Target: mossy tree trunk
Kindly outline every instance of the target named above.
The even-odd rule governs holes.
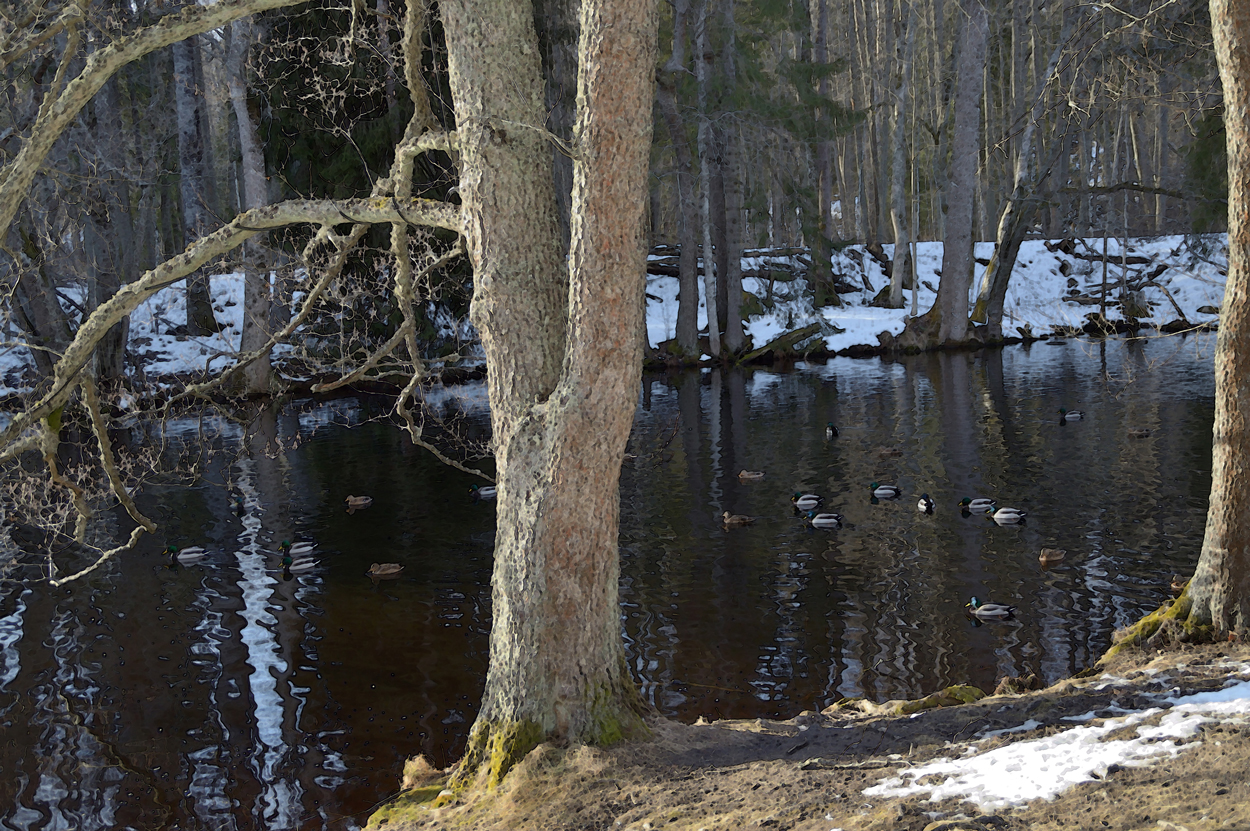
[[[1210,626],[1215,634],[1250,631],[1250,297],[1247,292],[1250,281],[1250,0],[1212,0],[1210,7],[1216,53],[1223,85],[1229,173],[1229,265],[1215,357],[1216,391],[1211,494],[1202,554],[1186,594],[1191,603],[1187,627]]]
[[[498,479],[498,497],[490,663],[483,702],[456,779],[457,784],[495,783],[539,741],[607,743],[642,730],[641,701],[628,673],[620,635],[618,588],[619,471],[640,385],[646,244],[643,232],[657,28],[654,3],[634,0],[586,0],[582,3],[570,244],[566,257],[560,241],[532,7],[514,0],[450,0],[441,4],[461,155],[462,217],[476,278],[472,314],[486,353]]]
[[[1250,280],[1250,0],[1212,0],[1210,4],[1215,50],[1223,86],[1228,158],[1228,215],[1229,263],[1215,357],[1216,397],[1212,459],[1212,484],[1203,547],[1194,575],[1178,599],[1140,620],[1102,657],[1104,662],[1120,651],[1154,639],[1165,641],[1222,639],[1231,635],[1245,637],[1250,630],[1250,298],[1247,291]]]

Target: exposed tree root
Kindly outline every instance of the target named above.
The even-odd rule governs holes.
[[[1098,661],[1094,668],[1103,666],[1125,650],[1145,647],[1166,648],[1185,643],[1208,643],[1214,641],[1219,633],[1209,622],[1194,620],[1192,615],[1194,604],[1187,585],[1179,597],[1166,603],[1131,626],[1116,633],[1113,644]]]

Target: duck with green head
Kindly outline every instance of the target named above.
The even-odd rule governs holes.
[[[964,512],[971,514],[983,514],[993,512],[997,507],[996,500],[987,498],[974,498],[964,497],[958,504]]]
[[[801,512],[805,512],[813,510],[819,507],[823,504],[823,498],[818,495],[810,493],[795,492],[791,499],[796,509]]]
[[[282,540],[278,547],[280,552],[285,555],[288,555],[296,559],[310,555],[317,547],[317,543],[303,541],[294,543],[289,540]]]
[[[206,548],[199,546],[188,546],[181,549],[173,545],[168,545],[163,553],[170,558],[170,564],[186,564],[196,562],[205,558],[207,554]]]
[[[873,481],[870,485],[873,497],[879,499],[895,499],[900,497],[902,492],[900,487],[892,484],[881,484]]]
[[[1016,610],[1016,606],[996,603],[981,603],[977,597],[973,596],[965,608],[972,616],[982,620],[1004,620],[1012,618]]]
[[[818,513],[814,511],[809,511],[806,516],[805,521],[811,528],[831,530],[841,528],[844,517],[839,514],[830,512]]]

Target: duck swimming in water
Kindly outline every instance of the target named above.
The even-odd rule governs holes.
[[[811,528],[827,529],[836,529],[841,527],[843,520],[843,516],[835,513],[818,513],[812,511],[807,514],[805,521]]]
[[[797,509],[801,511],[810,511],[819,507],[823,502],[823,498],[818,495],[809,493],[795,492],[791,499]]]
[[[965,607],[972,616],[982,620],[1005,620],[1013,617],[1017,607],[1004,604],[992,603],[982,603],[974,595]]]
[[[166,547],[164,554],[170,557],[171,564],[186,564],[198,561],[205,558],[207,554],[207,550],[203,547],[199,546],[189,546],[180,549],[172,545]]]
[[[917,509],[921,512],[932,515],[935,510],[935,502],[931,499],[927,493],[923,493],[917,505]]]
[[[902,491],[898,486],[891,484],[880,484],[873,481],[870,485],[873,497],[880,499],[895,499],[901,496]]]
[[[992,512],[997,508],[995,500],[987,498],[976,498],[976,499],[965,497],[959,503],[962,509],[972,514],[982,514]]]
[[[988,517],[996,523],[1000,525],[1019,524],[1024,523],[1027,513],[1016,508],[1002,507],[992,512]]]

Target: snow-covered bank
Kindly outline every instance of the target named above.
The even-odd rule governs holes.
[[[859,286],[866,275],[873,288],[840,295],[845,306],[814,309],[801,281],[772,281],[757,277],[744,277],[744,291],[775,305],[763,314],[751,318],[745,328],[757,349],[784,333],[819,321],[842,331],[825,334],[825,349],[836,353],[857,346],[878,346],[878,333],[900,334],[912,309],[911,291],[905,292],[905,309],[884,309],[868,305],[877,291],[889,283],[881,266],[857,245],[834,255],[834,271],[847,275],[847,282]],[[1004,305],[1003,332],[1014,335],[1017,327],[1028,328],[1041,337],[1061,327],[1081,327],[1086,321],[1085,315],[1099,308],[1063,300],[1074,292],[1087,294],[1100,292],[1103,277],[1101,264],[1050,249],[1042,239],[1023,242]],[[1219,250],[1215,255],[1192,249],[1184,236],[1132,240],[1126,253],[1131,258],[1150,258],[1152,265],[1129,264],[1129,281],[1164,264],[1168,268],[1154,280],[1167,290],[1190,322],[1200,324],[1219,320],[1210,310],[1220,308],[1225,279],[1221,272],[1226,242],[1224,236],[1203,238]],[[654,275],[648,279],[648,337],[652,348],[674,337],[677,314],[677,278]],[[920,285],[916,306],[921,315],[933,305],[940,276],[942,246],[939,242],[918,243],[917,266]],[[1150,313],[1137,316],[1144,324],[1161,326],[1180,317],[1162,289],[1147,285],[1141,294]],[[1108,268],[1108,300],[1118,299],[1122,267],[1115,263]],[[743,270],[765,269],[780,258],[744,257]],[[1076,254],[1102,255],[1102,239],[1076,244]],[[979,243],[975,255],[986,262],[993,252],[993,243]],[[970,309],[985,265],[977,264],[970,299]],[[1118,240],[1108,240],[1107,255],[1114,259],[1122,254]],[[706,328],[706,309],[700,284],[699,326]],[[1120,318],[1117,310],[1109,309],[1108,319]]]
[[[868,305],[887,280],[880,264],[857,245],[834,254],[834,271],[844,276],[843,282],[860,287],[866,278],[871,287],[840,295],[843,306],[816,309],[802,279],[791,279],[784,267],[794,263],[792,255],[755,252],[743,259],[743,271],[772,272],[774,279],[755,276],[744,278],[744,290],[759,299],[764,311],[751,317],[744,328],[757,348],[782,334],[818,322],[825,325],[824,346],[831,353],[858,347],[877,347],[879,333],[900,334],[911,311],[912,295],[905,292],[905,309],[884,309]],[[187,377],[224,366],[238,350],[243,316],[243,276],[237,273],[216,275],[211,279],[213,307],[222,332],[205,338],[180,335],[186,325],[185,284],[180,282],[152,296],[130,316],[129,371],[136,379],[151,381],[172,376]],[[1005,303],[1004,332],[1010,334],[1027,327],[1040,336],[1062,327],[1079,327],[1096,307],[1064,300],[1072,294],[1098,295],[1104,278],[1101,264],[1085,258],[1102,254],[1102,240],[1077,243],[1071,254],[1041,240],[1024,242]],[[1159,326],[1178,319],[1176,307],[1194,324],[1215,322],[1223,295],[1226,240],[1223,236],[1200,239],[1214,251],[1201,250],[1184,236],[1132,240],[1126,255],[1151,262],[1128,265],[1129,282],[1165,266],[1152,285],[1142,288],[1138,318],[1145,324]],[[648,276],[647,330],[652,348],[674,337],[677,314],[677,278]],[[27,391],[33,383],[32,356],[12,330],[0,342],[0,396]],[[934,303],[942,256],[941,243],[925,242],[918,245],[919,292],[915,303],[920,314]],[[1109,301],[1118,299],[1122,269],[1117,263],[1108,268]],[[992,243],[980,243],[976,253],[984,261],[992,254]],[[1107,254],[1113,259],[1122,254],[1117,240],[1108,240]],[[705,307],[700,297],[699,326],[706,327]],[[1119,318],[1119,310],[1109,309],[1109,318]],[[279,358],[289,349],[281,346],[277,351]],[[976,266],[978,281],[985,266]]]

